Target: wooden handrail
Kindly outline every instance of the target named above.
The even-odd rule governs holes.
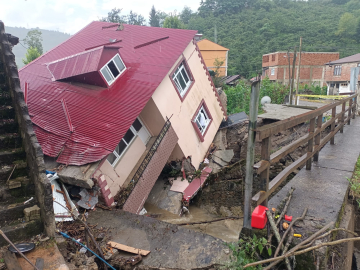
[[[331,104],[326,105],[317,109],[297,116],[291,117],[287,119],[270,124],[262,126],[256,129],[256,135],[258,140],[262,140],[265,138],[290,128],[296,126],[320,115],[342,104],[346,104],[346,102],[353,99],[357,97],[357,93],[353,95],[345,98],[341,100],[335,102]]]
[[[258,139],[262,139],[261,152],[261,160],[254,165],[255,172],[259,174],[263,190],[257,193],[252,199],[259,204],[267,206],[267,202],[268,198],[290,174],[306,163],[306,170],[311,170],[311,157],[317,162],[320,149],[329,141],[334,145],[334,136],[338,131],[342,132],[345,124],[350,124],[350,119],[355,118],[355,114],[357,102],[357,94],[348,97],[310,112],[305,113],[298,116],[260,127],[256,129]],[[309,133],[301,137],[290,144],[270,155],[271,147],[270,136],[277,133],[306,122],[310,120]],[[270,166],[278,162],[289,154],[295,151],[300,146],[304,145],[307,142],[307,153],[302,156],[278,174],[273,180],[269,182],[269,178]],[[322,124],[322,118],[323,114],[331,109],[331,119]],[[331,125],[331,132],[321,140],[321,132],[324,130]],[[336,107],[342,104],[342,111],[336,115]],[[349,107],[345,110],[347,101],[349,101]],[[336,120],[338,124],[335,129]],[[344,117],[347,112],[347,118]]]

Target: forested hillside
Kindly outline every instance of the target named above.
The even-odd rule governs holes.
[[[340,58],[360,52],[360,0],[354,0],[349,1],[343,0],[296,1],[284,0],[203,0],[197,12],[190,14],[187,10],[188,22],[185,28],[197,30],[207,38],[215,42],[215,32],[217,37],[217,43],[230,49],[229,60],[230,74],[241,74],[249,78],[261,70],[262,54],[278,51],[284,51],[299,44],[299,38],[303,36],[303,51],[340,51]],[[184,17],[185,8],[180,14],[180,18]]]
[[[23,41],[27,34],[31,29],[20,27],[14,27],[6,26],[6,32],[20,38],[20,43],[13,47],[13,52],[15,55],[16,63],[19,69],[25,65],[22,60],[25,56],[27,50],[27,46],[25,45]],[[39,29],[41,31],[42,41],[42,45],[44,49],[44,53],[50,50],[61,43],[68,39],[71,35],[62,32],[49,30]]]

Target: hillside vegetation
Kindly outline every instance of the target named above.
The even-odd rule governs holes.
[[[281,0],[203,0],[197,12],[192,13],[185,28],[197,30],[202,33],[204,38],[215,41],[215,32],[217,32],[217,43],[230,49],[229,54],[229,74],[240,74],[249,78],[261,71],[262,55],[268,53],[279,51],[284,51],[299,44],[299,38],[303,36],[303,51],[315,51],[340,52],[340,58],[360,52],[360,0],[354,0],[349,1],[343,0],[299,1]]]
[[[26,45],[24,44],[24,40],[27,34],[31,29],[20,27],[14,27],[6,26],[6,32],[20,38],[20,43],[13,47],[13,52],[15,56],[16,63],[19,69],[24,66],[22,59],[24,58],[27,51]],[[41,31],[43,52],[45,53],[58,45],[68,39],[71,35],[57,31],[38,29]]]

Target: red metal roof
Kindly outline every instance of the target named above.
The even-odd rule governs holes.
[[[124,25],[124,30],[116,31],[117,27],[103,28],[113,24],[102,22],[92,22],[65,42],[43,55],[20,70],[19,75],[23,86],[25,82],[29,82],[28,99],[28,109],[34,125],[35,132],[45,154],[54,157],[61,163],[75,165],[82,165],[100,160],[113,151],[125,133],[142,110],[160,83],[194,37],[197,31],[129,25]],[[115,82],[108,88],[94,87],[61,81],[53,81],[52,69],[54,77],[58,79],[93,71],[96,63],[100,63],[99,69],[104,61],[98,55],[99,51],[103,50],[105,44],[109,45],[109,40],[122,40],[113,46],[120,55],[127,68]],[[75,63],[71,70],[71,64],[74,59],[80,60],[84,64]],[[61,63],[70,68],[57,67]],[[86,52],[86,48],[96,48]],[[73,132],[69,131],[72,126]]]
[[[86,73],[97,71],[102,53],[104,48],[103,46],[87,51],[83,52],[57,60],[48,64],[48,69],[52,74],[55,80],[63,79]]]

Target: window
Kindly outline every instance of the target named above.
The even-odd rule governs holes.
[[[119,55],[120,54],[116,54],[105,66],[101,68],[101,72],[106,81],[107,81],[108,85],[111,85],[121,74],[126,68],[122,60]]]
[[[121,157],[124,153],[129,147],[133,141],[137,134],[143,126],[139,119],[136,119],[132,125],[123,137],[112,153],[108,155],[107,159],[112,166],[115,166],[120,159]]]
[[[360,67],[360,63],[358,63],[358,67]]]
[[[272,61],[275,61],[275,57],[276,57],[274,53],[272,56]]]
[[[271,75],[275,75],[275,68],[272,68],[271,71]]]
[[[348,84],[346,83],[342,83],[341,82],[340,87],[348,87]]]
[[[186,94],[193,82],[193,80],[189,71],[185,63],[185,61],[183,61],[175,70],[172,76],[172,79],[179,94],[182,99],[184,98]]]
[[[198,109],[197,109],[192,121],[193,126],[200,139],[203,143],[204,137],[212,120],[211,114],[210,113],[203,99]]]
[[[341,65],[336,65],[334,68],[334,76],[340,76],[341,74]]]

